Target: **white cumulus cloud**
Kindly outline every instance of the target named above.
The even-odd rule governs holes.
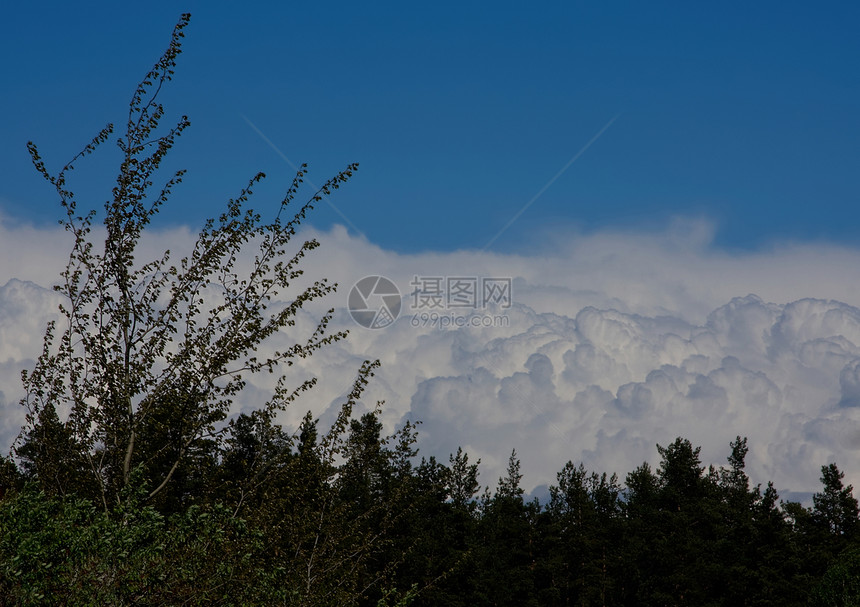
[[[350,337],[288,371],[296,381],[313,374],[321,385],[284,416],[285,425],[296,424],[308,408],[325,423],[331,418],[362,360],[379,358],[384,363],[363,399],[367,408],[384,399],[383,421],[390,430],[407,419],[421,420],[419,448],[444,460],[460,446],[482,461],[482,483],[494,486],[514,447],[521,458],[526,490],[555,481],[555,474],[568,459],[596,470],[624,474],[645,460],[657,462],[655,443],[666,444],[681,435],[701,446],[705,463],[724,464],[729,442],[737,435],[749,437],[748,469],[755,482],[774,481],[781,490],[816,491],[821,465],[835,460],[855,485],[860,478],[860,250],[821,244],[787,244],[762,251],[730,254],[712,247],[710,225],[700,221],[678,221],[660,233],[615,232],[556,235],[540,253],[519,254],[467,251],[397,254],[350,235],[342,228],[300,235],[317,237],[324,246],[306,259],[306,277],[326,276],[341,285],[336,296],[302,313],[298,329],[309,328],[323,309],[335,306],[334,329],[350,328]],[[19,370],[33,365],[44,327],[57,305],[56,295],[46,288],[58,274],[68,251],[62,231],[0,223],[0,405],[3,413],[0,440],[8,445],[21,425]],[[464,308],[441,309],[447,326],[431,326],[411,294],[414,277],[511,278],[512,306],[470,310],[477,325],[491,316],[486,326],[463,326]],[[349,288],[366,274],[390,277],[403,293],[401,317],[391,326],[373,331],[354,325],[346,308]],[[151,252],[188,245],[189,230],[175,229],[150,234],[144,248]],[[274,379],[260,375],[236,406],[237,410],[261,403]],[[287,343],[294,333],[278,338]]]

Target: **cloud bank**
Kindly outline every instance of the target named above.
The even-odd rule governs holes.
[[[819,244],[786,244],[763,251],[731,254],[711,247],[712,228],[707,222],[679,220],[660,233],[614,232],[552,235],[540,253],[515,255],[473,251],[403,255],[384,250],[339,228],[323,233],[307,230],[301,236],[318,238],[324,245],[306,260],[307,277],[327,276],[341,285],[335,297],[303,313],[298,331],[309,328],[324,307],[336,307],[334,329],[350,328],[350,337],[289,371],[296,381],[315,374],[321,385],[284,416],[285,425],[295,425],[309,408],[324,423],[331,419],[362,360],[380,358],[383,365],[364,396],[367,408],[384,399],[383,420],[390,429],[407,419],[420,420],[420,453],[444,459],[460,445],[481,462],[482,484],[494,486],[513,447],[521,457],[525,489],[555,482],[555,474],[568,459],[596,470],[625,474],[643,461],[657,462],[656,446],[682,435],[701,447],[704,463],[724,464],[730,442],[736,435],[749,436],[748,470],[754,482],[773,480],[782,491],[816,491],[821,465],[836,460],[850,483],[860,482],[860,250]],[[0,443],[8,446],[21,424],[19,370],[32,366],[45,324],[57,306],[56,294],[47,289],[62,267],[69,248],[62,232],[0,223]],[[472,311],[472,317],[488,312],[500,317],[489,326],[424,326],[410,294],[414,277],[509,277],[512,285],[511,307]],[[392,326],[372,331],[353,324],[346,306],[350,286],[367,274],[390,277],[404,295],[401,315]],[[190,240],[188,229],[156,231],[146,243],[147,250],[180,249]],[[272,386],[270,377],[259,376],[236,406],[237,410],[259,404]],[[461,318],[464,309],[443,311]]]

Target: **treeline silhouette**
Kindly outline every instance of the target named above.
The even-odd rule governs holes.
[[[809,507],[781,500],[772,484],[752,487],[744,468],[747,439],[733,440],[725,467],[703,467],[698,449],[683,437],[658,450],[661,460],[656,470],[645,463],[626,475],[624,480],[568,462],[559,473],[546,504],[524,498],[516,452],[494,490],[479,488],[479,465],[460,449],[445,462],[417,457],[415,427],[410,424],[387,437],[375,412],[350,421],[339,438],[330,432],[322,437],[309,416],[293,436],[261,414],[241,415],[230,423],[222,441],[201,441],[165,490],[150,498],[146,480],[172,461],[169,453],[147,453],[133,483],[110,503],[103,503],[95,485],[87,482],[87,462],[54,412],[46,414],[26,436],[17,461],[3,460],[3,498],[0,504],[0,605],[49,604],[178,604],[413,605],[441,606],[506,605],[855,605],[859,595],[858,503],[835,463],[822,467],[822,487]],[[334,462],[324,451],[340,439],[340,461]]]

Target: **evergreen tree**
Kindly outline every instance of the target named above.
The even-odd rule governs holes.
[[[629,577],[622,584],[627,603],[649,605],[669,604],[678,605],[704,605],[722,592],[718,585],[720,564],[713,550],[719,535],[719,496],[716,486],[717,473],[714,469],[705,474],[699,458],[700,448],[693,448],[689,441],[680,437],[667,447],[657,446],[662,461],[655,476],[645,464],[628,477],[628,501],[625,510],[635,535],[626,549],[625,559],[630,565]]]
[[[558,485],[550,488],[550,501],[547,507],[547,514],[552,525],[549,529],[557,538],[553,551],[558,553],[552,572],[553,585],[559,591],[553,599],[553,604],[605,604],[612,601],[618,560],[620,489],[616,476],[588,474],[582,464],[577,467],[569,461],[557,475]]]
[[[417,583],[420,589],[415,604],[431,607],[467,607],[474,604],[475,588],[478,568],[476,543],[477,522],[478,462],[470,465],[468,455],[459,447],[456,454],[449,455],[449,467],[443,466],[431,456],[427,461],[423,457],[421,463],[415,470],[414,487],[410,496],[418,506],[412,511],[411,528],[416,531],[414,537],[416,542],[404,565],[401,588]]]
[[[497,489],[490,499],[485,502],[477,533],[475,549],[478,562],[475,605],[496,605],[525,606],[537,604],[534,589],[533,569],[535,554],[533,527],[540,509],[537,502],[526,504],[523,498],[524,492],[520,484],[521,479],[520,462],[514,449],[509,459],[506,475],[499,479]]]
[[[96,488],[87,474],[87,462],[67,424],[61,421],[53,404],[50,403],[39,411],[35,421],[24,437],[16,453],[20,462],[23,478],[36,484],[42,490],[50,494],[61,495],[76,493],[85,493]]]
[[[718,556],[718,583],[726,602],[739,605],[748,604],[750,597],[757,591],[757,581],[756,570],[759,564],[753,543],[755,539],[754,528],[754,508],[758,495],[758,490],[750,491],[749,479],[745,471],[745,459],[748,452],[747,439],[738,436],[730,445],[731,451],[728,460],[729,466],[718,471],[719,483],[720,503],[717,507],[720,517],[718,535],[714,549]]]
[[[458,453],[449,455],[449,470],[448,497],[455,508],[472,513],[476,506],[475,498],[479,490],[478,475],[478,467],[480,463],[480,459],[474,464],[469,464],[468,454],[462,451],[462,447],[458,447]]]
[[[620,581],[622,604],[629,605],[648,605],[647,599],[663,572],[660,567],[661,561],[655,559],[655,552],[658,547],[661,520],[658,499],[659,486],[657,477],[647,462],[644,462],[626,476],[622,509],[625,519],[624,545],[622,551],[623,574]]]
[[[853,487],[849,485],[845,487],[842,481],[844,475],[834,463],[822,467],[822,478],[823,490],[813,496],[813,515],[826,529],[840,545],[844,545],[856,538],[858,530],[858,517],[860,513],[857,500],[853,495]]]

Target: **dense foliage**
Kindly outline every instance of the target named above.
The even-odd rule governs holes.
[[[378,362],[363,363],[332,427],[322,429],[310,415],[291,432],[277,424],[278,413],[315,384],[311,379],[292,389],[280,382],[271,398],[254,410],[229,418],[230,404],[253,372],[274,372],[346,335],[326,333],[331,312],[322,316],[314,332],[260,360],[257,346],[294,323],[301,306],[335,289],[322,279],[292,296],[281,295],[301,276],[300,261],[319,244],[310,240],[287,252],[297,227],[313,204],[339,187],[356,170],[353,164],[330,180],[287,220],[283,220],[306,175],[302,168],[270,223],[245,207],[260,176],[203,229],[190,254],[173,264],[170,254],[141,264],[136,257],[140,235],[183,175],[178,172],[153,194],[154,173],[189,121],[184,117],[162,136],[156,133],[164,111],[156,97],[172,76],[188,15],[175,28],[168,49],[133,95],[125,135],[117,140],[123,159],[112,195],[105,207],[103,249],[92,240],[93,212],[81,212],[65,178],[76,162],[111,138],[110,125],[56,174],[50,173],[33,143],[29,147],[36,168],[56,189],[75,244],[57,290],[64,298],[59,323],[49,325],[35,369],[23,375],[27,423],[10,456],[0,459],[0,605],[425,605],[429,606],[628,605],[860,605],[860,557],[858,503],[835,463],[822,467],[822,487],[810,507],[781,501],[772,485],[752,487],[744,469],[747,439],[731,442],[727,467],[703,467],[696,447],[683,438],[658,449],[661,461],[656,471],[644,464],[620,479],[568,462],[558,474],[547,504],[525,499],[516,452],[494,491],[479,485],[479,465],[460,449],[445,462],[417,457],[417,429],[410,423],[385,436],[378,409],[357,417],[352,412]]]
[[[858,504],[835,464],[822,467],[822,486],[810,507],[780,501],[772,485],[751,487],[744,471],[745,439],[733,441],[727,467],[702,467],[698,450],[683,438],[660,450],[661,464],[653,471],[646,463],[627,475],[626,482],[567,463],[558,474],[547,504],[524,500],[516,455],[495,490],[479,496],[478,469],[461,450],[445,465],[432,458],[415,463],[414,429],[408,426],[390,438],[383,435],[377,413],[351,420],[343,442],[345,459],[337,465],[325,458],[326,441],[308,418],[295,438],[254,415],[235,418],[223,447],[196,460],[194,474],[207,479],[171,501],[149,500],[147,483],[135,471],[132,486],[114,508],[102,510],[96,495],[54,493],[30,467],[19,473],[7,459],[4,465],[5,498],[0,503],[0,605],[134,605],[222,604],[229,605],[381,605],[406,604],[436,606],[499,605],[856,605],[860,599]]]

